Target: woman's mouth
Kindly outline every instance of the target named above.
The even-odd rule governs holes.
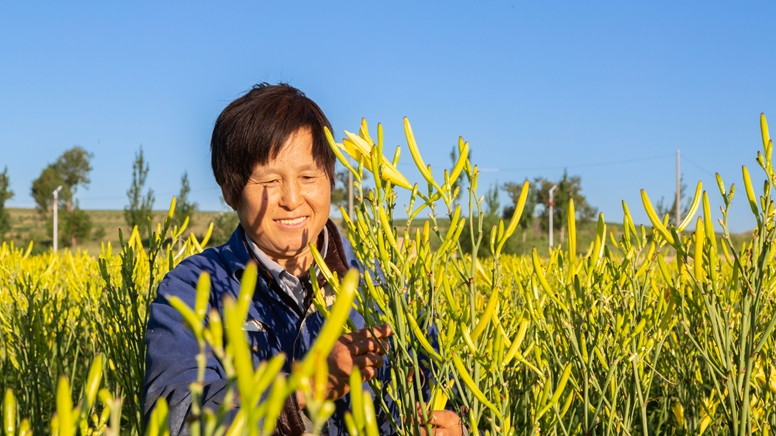
[[[279,219],[275,221],[279,223],[279,224],[291,226],[300,224],[304,222],[307,218],[305,215],[301,217],[289,219]]]

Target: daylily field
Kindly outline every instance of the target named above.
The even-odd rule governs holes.
[[[405,119],[406,148],[424,179],[411,183],[397,168],[400,153],[383,149],[381,125],[371,131],[365,122],[339,144],[329,133],[330,144],[357,181],[356,219],[346,219],[347,235],[364,269],[339,278],[322,269],[338,295],[335,305],[327,308],[320,292],[314,304],[330,318],[313,351],[289,374],[280,374],[283,356],[253,369],[242,327],[256,274],[245,272],[242,295],[223,320],[213,319],[203,328],[208,281],[202,278],[197,308],[179,307],[202,348],[220,357],[232,382],[230,395],[242,405],[236,421],[228,428],[222,423],[231,402],[221,410],[194,408],[190,428],[194,435],[271,434],[283,399],[300,388],[309,393],[307,411],[313,422],[323,423],[334,409],[321,395],[326,370],[324,358],[339,335],[349,329],[348,311],[355,306],[370,325],[388,324],[395,333],[387,358],[393,371],[390,383],[370,382],[377,399],[362,394],[355,376],[350,435],[376,435],[374,416],[386,395],[395,399],[400,417],[393,424],[397,434],[419,435],[418,414],[445,407],[459,413],[470,434],[527,435],[769,434],[776,426],[776,350],[775,346],[776,222],[773,196],[776,180],[767,123],[761,116],[762,146],[752,170],[765,175],[765,186],[752,186],[748,166],[739,174],[717,175],[718,186],[697,186],[690,212],[678,227],[656,215],[645,191],[640,205],[623,205],[621,234],[610,233],[601,214],[594,243],[578,247],[574,214],[569,212],[567,241],[556,249],[536,248],[528,257],[501,254],[505,242],[515,233],[528,189],[518,203],[513,218],[483,229],[482,199],[476,194],[478,170],[467,158],[469,144],[461,139],[457,162],[448,170],[426,166],[409,124]],[[206,243],[169,224],[172,211],[166,220],[122,236],[119,246],[104,245],[99,257],[68,251],[31,255],[32,247],[0,246],[0,382],[5,434],[166,435],[166,407],[160,403],[149,422],[143,423],[140,402],[144,370],[144,337],[148,305],[162,276],[185,257],[201,251]],[[758,224],[742,246],[732,245],[726,223],[730,207],[749,207]],[[628,207],[645,208],[651,223],[634,224]],[[709,196],[722,196],[723,210],[711,211]],[[409,204],[395,204],[398,190],[409,191]],[[472,238],[470,253],[461,249],[461,235]],[[483,245],[489,249],[490,258],[471,256]],[[462,196],[452,187],[463,174]],[[192,383],[191,392],[200,399],[201,385]],[[407,218],[399,233],[393,222]],[[368,171],[371,188],[360,184]],[[450,220],[443,231],[436,219]],[[430,385],[431,397],[421,394]]]

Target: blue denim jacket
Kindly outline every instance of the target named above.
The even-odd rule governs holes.
[[[187,329],[179,312],[169,304],[166,297],[176,295],[190,307],[194,306],[197,282],[201,273],[207,271],[211,278],[211,291],[207,313],[216,308],[223,318],[222,300],[227,295],[236,299],[239,293],[242,274],[252,257],[245,243],[245,232],[239,225],[227,243],[187,258],[165,276],[159,286],[157,298],[151,303],[147,335],[146,371],[143,394],[144,414],[147,420],[157,399],[165,397],[169,406],[169,419],[172,435],[187,434],[189,429],[184,420],[191,410],[191,396],[188,386],[197,378],[197,364],[195,358],[199,347],[192,333]],[[311,309],[303,315],[298,308],[293,308],[280,292],[276,292],[270,275],[260,273],[246,322],[250,322],[257,327],[247,333],[255,365],[282,352],[289,356],[283,370],[288,373],[294,360],[303,358],[314,342],[324,323],[323,315]],[[224,399],[226,383],[224,370],[221,363],[209,352],[206,364],[203,396],[206,407],[216,408]],[[358,266],[349,243],[342,237],[334,224],[330,221],[326,224],[330,232],[327,264],[339,263],[339,269]],[[329,421],[326,432],[330,435],[345,435],[344,412],[349,409],[349,395],[335,402],[337,409]],[[300,423],[301,416],[293,416],[298,408],[294,399],[289,399],[280,420]],[[363,318],[353,310],[350,318],[359,329],[364,326]],[[377,380],[389,380],[386,365],[378,371]],[[383,418],[380,434],[391,434],[390,425]],[[277,431],[280,435],[286,433],[280,425]],[[230,415],[233,420],[236,409]]]

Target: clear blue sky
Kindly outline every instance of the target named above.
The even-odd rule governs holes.
[[[156,208],[165,209],[179,188],[182,172],[188,171],[194,198],[203,210],[219,210],[219,190],[209,170],[209,137],[215,119],[224,106],[259,81],[288,81],[318,102],[330,118],[340,138],[344,129],[355,131],[362,116],[372,124],[383,123],[389,145],[404,144],[402,117],[409,116],[426,161],[437,169],[449,165],[449,154],[460,134],[471,143],[473,159],[482,169],[481,193],[491,184],[537,177],[559,179],[564,170],[582,177],[584,195],[611,221],[622,221],[621,200],[626,199],[638,222],[646,222],[638,192],[644,187],[654,200],[674,193],[675,151],[681,148],[684,179],[691,188],[701,179],[716,205],[720,203],[713,172],[740,186],[743,163],[762,181],[754,159],[760,147],[759,113],[769,114],[776,132],[776,47],[773,26],[774,2],[680,2],[344,2],[292,1],[36,2],[0,2],[0,168],[7,166],[15,196],[6,206],[34,207],[29,188],[42,169],[75,144],[94,153],[91,186],[76,195],[84,209],[120,209],[125,206],[134,155],[141,145],[150,164],[149,186],[156,192]],[[731,220],[732,231],[752,229],[754,221],[740,189]],[[419,180],[405,146],[401,168],[413,180]]]

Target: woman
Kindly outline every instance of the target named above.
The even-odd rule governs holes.
[[[315,340],[325,319],[311,305],[312,296],[309,270],[313,260],[308,244],[314,242],[330,268],[342,278],[348,268],[357,267],[351,248],[329,218],[331,189],[334,181],[335,157],[325,138],[324,127],[331,129],[330,123],[317,105],[298,90],[286,84],[259,85],[227,106],[217,119],[211,141],[211,162],[214,175],[226,202],[237,211],[240,223],[227,243],[186,259],[165,277],[158,289],[158,297],[151,305],[147,336],[147,365],[144,389],[144,415],[148,418],[157,399],[164,396],[168,403],[172,434],[187,434],[185,419],[191,407],[190,383],[196,379],[198,346],[193,336],[184,326],[180,314],[166,302],[168,296],[177,296],[193,308],[197,279],[203,271],[210,274],[212,284],[208,312],[213,308],[222,313],[222,298],[227,295],[236,298],[245,266],[252,260],[259,265],[259,277],[245,325],[255,365],[282,352],[288,356],[284,370],[289,373],[292,361],[303,358]],[[338,406],[326,430],[331,435],[346,434],[342,415],[349,407],[348,394],[350,373],[358,369],[365,381],[376,377],[385,380],[383,349],[392,333],[386,325],[373,329],[374,336],[363,329],[341,336],[328,358],[330,375],[326,395]],[[304,414],[304,395],[300,392],[286,399],[276,432],[285,435],[301,435],[311,425]],[[207,361],[203,396],[206,407],[216,408],[224,399],[226,383],[223,365],[210,353]],[[460,419],[453,412],[435,412],[430,419],[437,435],[461,435]],[[354,312],[351,317],[357,326],[363,327],[363,320]],[[390,429],[385,420],[380,431],[389,435]],[[230,416],[236,415],[238,404]]]

